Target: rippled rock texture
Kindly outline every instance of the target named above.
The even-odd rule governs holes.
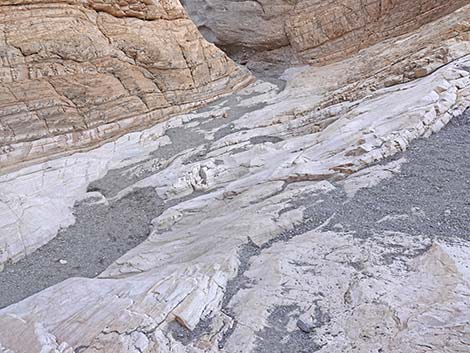
[[[17,167],[20,163],[49,157],[67,152],[90,148],[130,131],[141,129],[178,113],[184,112],[246,84],[251,76],[238,68],[218,49],[204,40],[184,11],[178,1],[76,1],[8,0],[1,3],[0,14],[0,168]]]
[[[446,15],[469,3],[468,0],[420,0],[416,1],[404,0],[393,1],[389,0],[336,0],[332,1],[314,0],[266,0],[244,1],[202,0],[183,0],[183,4],[187,7],[189,13],[207,39],[222,46],[244,60],[248,60],[253,51],[269,51],[260,56],[272,60],[293,60],[292,56],[282,59],[284,55],[282,48],[305,62],[314,63],[323,63],[343,58],[382,40],[409,32]]]
[[[278,77],[266,76],[204,108],[167,119],[141,131],[127,133],[92,150],[61,156],[0,175],[0,284],[0,352],[5,353],[333,353],[381,353],[466,352],[470,343],[469,203],[470,181],[468,138],[470,134],[470,7],[454,1],[443,9],[440,2],[429,2],[429,23],[416,28],[427,4],[403,14],[402,2],[385,3],[392,24],[396,14],[415,15],[407,33],[381,40],[339,61],[326,62],[323,66],[294,66]],[[180,34],[173,21],[189,23],[187,19],[161,20],[161,5],[172,19],[171,4],[99,1],[79,4],[57,3],[55,7],[93,16],[101,28],[113,28],[111,40],[104,48],[118,48],[118,59],[128,55],[120,31],[128,32],[138,24],[167,25]],[[148,37],[143,26],[133,38],[136,62],[145,61],[149,43],[165,37]],[[206,44],[232,71],[236,83],[251,79],[214,48]],[[342,23],[335,0],[321,20]],[[227,6],[262,6],[245,2],[226,2]],[[174,41],[154,49],[171,49]],[[77,98],[86,97],[86,89],[75,93]],[[349,22],[336,28],[344,34]],[[149,73],[159,70],[147,61]],[[448,124],[456,124],[453,130],[441,130]],[[93,45],[83,44],[80,55]],[[100,92],[106,99],[114,90]],[[347,54],[350,40],[341,46]],[[41,17],[36,24],[54,17]],[[225,91],[232,87],[225,78]],[[34,91],[42,98],[47,91]],[[24,8],[39,7],[39,1]],[[41,55],[42,47],[30,55]],[[382,27],[381,17],[373,24]]]

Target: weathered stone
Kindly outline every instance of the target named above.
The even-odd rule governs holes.
[[[292,53],[307,62],[326,63],[343,58],[382,40],[413,31],[423,25],[451,13],[464,5],[468,4],[468,0],[447,1],[443,0],[421,0],[417,1],[403,0],[396,1],[382,0],[371,0],[367,1],[345,0],[326,1],[310,0],[289,1],[281,0],[231,1],[183,0],[188,12],[206,38],[234,53],[243,60],[247,60],[253,53],[249,50],[272,51],[272,55],[266,54],[261,56],[269,60],[282,60],[282,53],[278,49],[290,47]],[[428,73],[419,68],[414,75],[421,77]]]
[[[97,146],[130,131],[142,129],[178,113],[182,113],[247,84],[251,76],[236,66],[215,47],[204,40],[177,1],[56,1],[30,1],[6,1],[0,10],[0,53],[0,166],[2,170],[17,167],[23,163]]]
[[[74,223],[73,205],[80,200],[108,209],[140,190],[151,191],[163,201],[162,211],[148,220],[149,237],[105,266],[94,278],[72,277],[0,310],[0,351],[11,353],[59,352],[64,353],[194,353],[361,352],[380,351],[385,353],[435,351],[466,352],[469,342],[470,274],[466,266],[470,248],[466,239],[436,240],[435,234],[420,234],[429,214],[414,204],[398,212],[377,213],[364,231],[356,214],[347,219],[335,218],[340,205],[346,207],[356,195],[399,173],[405,159],[376,164],[407,149],[417,138],[428,137],[465,112],[470,104],[470,68],[467,6],[435,21],[398,37],[385,39],[344,60],[319,67],[304,66],[285,70],[282,85],[260,80],[199,112],[179,115],[137,132],[128,133],[91,150],[56,158],[0,175],[0,264],[6,271],[18,261],[55,237],[59,229]],[[137,27],[146,35],[146,25],[164,22],[174,30],[173,21],[188,21],[170,2],[106,1],[87,3],[59,2],[55,5],[110,22],[102,27],[113,33],[112,41],[95,50],[134,51],[134,58],[150,71],[157,69],[149,52],[168,48],[149,45],[149,37],[134,35],[135,47],[120,32]],[[67,82],[67,98],[84,107],[93,106],[94,79],[115,82],[118,76],[99,73],[84,90],[63,77],[33,80],[44,91],[30,90],[42,100],[50,82]],[[420,232],[406,232],[386,228],[400,222],[417,222]],[[109,92],[102,92],[102,98],[120,96],[118,85],[107,85]],[[183,85],[178,75],[166,77],[160,85]],[[66,258],[65,268],[73,267],[71,256],[54,257],[54,263]],[[22,50],[35,57],[47,49],[32,50],[26,45]],[[23,8],[28,10],[47,3],[37,1]],[[362,205],[365,219],[374,204]],[[90,45],[84,46],[76,55],[79,59]],[[132,71],[123,70],[124,81]]]

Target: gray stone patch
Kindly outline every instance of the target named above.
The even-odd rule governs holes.
[[[295,318],[298,314],[299,308],[295,305],[287,305],[273,308],[269,315],[267,327],[257,333],[256,346],[255,353],[309,353],[317,351],[323,347],[316,342],[314,334],[305,332],[298,328],[290,332],[287,327],[290,320]]]
[[[186,346],[197,341],[199,339],[206,334],[210,333],[213,327],[212,322],[212,318],[208,318],[200,321],[197,325],[192,331],[184,327],[177,322],[173,320],[169,325],[169,331],[174,339],[180,342]]]
[[[341,223],[347,232],[354,232],[359,237],[366,237],[378,232],[385,232],[389,231],[406,233],[412,236],[425,235],[445,241],[456,239],[470,239],[470,164],[470,150],[468,146],[470,139],[470,110],[464,115],[458,118],[439,133],[430,138],[416,141],[406,153],[407,162],[402,166],[401,173],[391,179],[382,181],[377,187],[362,189],[350,200],[344,199],[342,206],[329,200],[322,204],[336,214],[330,224]],[[376,223],[387,215],[406,214],[410,216],[390,220],[382,223]],[[399,159],[403,154],[394,157]]]
[[[276,136],[258,136],[250,138],[250,143],[253,145],[268,143],[277,143],[283,141],[283,139]]]
[[[109,205],[101,204],[91,204],[88,199],[75,205],[74,212],[77,221],[69,227],[61,230],[54,239],[33,253],[14,264],[5,266],[4,272],[0,272],[0,308],[6,307],[70,277],[87,277],[91,278],[103,271],[116,260],[148,237],[150,231],[149,226],[152,219],[162,213],[164,209],[163,203],[156,193],[153,188],[138,189],[113,203]]]
[[[326,324],[332,320],[329,314],[323,311],[323,309],[318,304],[319,300],[315,300],[311,308],[305,314],[301,315],[297,321],[297,327],[302,331],[306,333],[312,333],[316,329]]]
[[[100,191],[104,196],[109,198],[114,196],[125,188],[131,186],[139,181],[164,169],[166,164],[161,162],[169,160],[185,150],[203,145],[206,141],[202,134],[189,129],[174,128],[166,130],[166,135],[170,138],[172,143],[168,145],[161,146],[156,150],[151,153],[150,157],[144,160],[124,167],[111,170],[102,178],[91,183],[88,187],[87,191]],[[141,167],[146,162],[153,162],[150,167]]]

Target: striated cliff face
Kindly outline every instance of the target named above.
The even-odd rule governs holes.
[[[321,0],[259,0],[255,1],[185,0],[183,2],[192,18],[208,39],[238,55],[242,47],[246,50],[268,51],[282,49],[291,49],[303,62],[316,63],[325,63],[332,60],[338,60],[387,38],[403,34],[416,29],[422,25],[444,16],[469,3],[469,0],[420,0],[416,1],[404,0],[370,0],[366,1],[348,0],[325,1]],[[276,54],[270,56],[270,60],[276,59]]]
[[[1,3],[0,15],[0,169],[4,170],[13,165],[66,152],[89,148],[130,131],[143,128],[176,113],[183,112],[246,84],[250,79],[250,75],[242,71],[214,46],[204,40],[177,0],[124,1],[96,0],[78,1],[8,0]]]
[[[297,3],[286,23],[286,32],[290,43],[294,49],[306,62],[326,62],[339,59],[356,52],[361,49],[374,44],[384,39],[410,32],[425,24],[444,16],[469,3],[469,0],[455,0],[451,1],[443,0],[370,0],[366,1],[348,0],[338,0],[331,2],[308,0]]]

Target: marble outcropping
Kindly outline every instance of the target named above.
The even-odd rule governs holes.
[[[54,238],[60,228],[74,223],[73,204],[82,199],[112,207],[115,201],[151,187],[167,207],[148,224],[149,237],[93,278],[71,278],[0,310],[0,352],[5,353],[216,353],[248,353],[292,351],[347,352],[466,352],[470,343],[469,320],[470,274],[466,264],[470,251],[466,241],[443,242],[426,233],[418,236],[391,230],[376,230],[364,238],[330,223],[334,214],[315,219],[335,193],[344,191],[350,198],[361,188],[370,187],[400,171],[400,161],[376,164],[408,148],[414,140],[439,132],[450,120],[462,115],[470,105],[470,6],[457,7],[434,21],[396,37],[384,39],[347,58],[318,67],[304,66],[287,69],[278,80],[260,80],[200,111],[177,115],[142,131],[130,132],[97,148],[52,159],[0,175],[0,263],[9,266]],[[160,13],[157,7],[142,7],[98,0],[84,10],[113,21],[144,22]],[[102,189],[87,190],[89,184],[104,179]],[[157,154],[166,146],[173,146],[172,153],[164,156]],[[417,210],[408,210],[400,217],[414,217]]]

